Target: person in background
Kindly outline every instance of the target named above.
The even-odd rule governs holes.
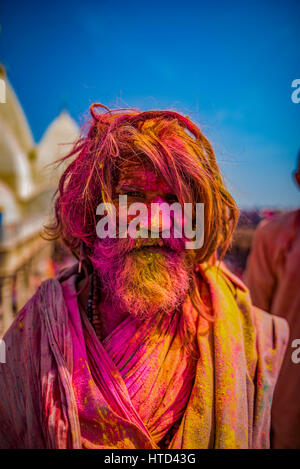
[[[297,339],[300,339],[300,208],[273,217],[260,223],[255,234],[252,250],[248,260],[244,278],[245,283],[249,287],[253,303],[258,307],[268,311],[273,315],[283,317],[288,321],[290,328],[290,336],[289,343],[277,384],[274,393],[272,409],[272,433],[271,443],[273,448],[283,448],[300,449],[300,401],[299,397],[300,383],[300,365],[297,358]],[[294,174],[294,180],[300,189],[300,151],[299,151],[297,168]]]

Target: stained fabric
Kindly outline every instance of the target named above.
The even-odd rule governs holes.
[[[7,348],[7,363],[0,365],[0,448],[175,448],[269,448],[270,414],[272,395],[288,339],[288,328],[285,320],[270,315],[252,306],[248,291],[243,284],[224,268],[203,264],[198,267],[199,284],[205,285],[215,320],[212,324],[198,314],[187,297],[184,307],[184,315],[189,318],[189,326],[194,332],[193,350],[198,357],[196,361],[182,345],[179,327],[181,317],[176,314],[142,324],[132,317],[127,317],[101,344],[85,315],[79,310],[77,298],[74,294],[76,278],[72,276],[61,283],[56,278],[43,282],[37,292],[21,311],[4,337]]]

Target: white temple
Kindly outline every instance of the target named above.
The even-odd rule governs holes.
[[[63,166],[57,168],[51,164],[69,151],[73,143],[79,137],[79,129],[76,123],[65,110],[49,125],[38,145],[34,142],[30,128],[22,108],[6,76],[4,68],[0,67],[0,78],[5,81],[6,95],[6,103],[0,103],[0,257],[0,336],[8,328],[14,317],[14,313],[20,309],[33,293],[36,287],[31,280],[31,274],[42,279],[49,275],[46,268],[54,245],[40,237],[43,226],[50,214],[53,195],[56,189]]]

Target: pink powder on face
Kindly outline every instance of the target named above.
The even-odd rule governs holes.
[[[150,192],[149,196],[155,197],[155,195],[163,196],[167,194],[172,194],[174,193],[168,185],[161,176],[157,174],[152,170],[148,168],[139,167],[139,168],[134,167],[126,171],[125,178],[122,172],[120,178],[116,191],[117,193],[121,193],[130,188],[134,188],[144,192]]]
[[[172,229],[174,213],[167,210],[162,205],[160,214],[157,208],[157,204],[171,204],[178,201],[177,196],[171,189],[162,176],[157,174],[152,168],[140,166],[132,162],[124,166],[121,172],[119,180],[113,199],[116,205],[117,211],[117,217],[121,220],[123,225],[130,222],[136,215],[128,215],[128,207],[133,203],[142,203],[147,205],[148,217],[142,217],[140,224],[141,229],[150,228],[152,226],[155,231],[160,231],[162,226]],[[127,206],[120,207],[118,195],[127,195]],[[182,211],[182,233],[184,237],[183,222],[184,224],[184,215]],[[156,205],[152,207],[151,203]]]

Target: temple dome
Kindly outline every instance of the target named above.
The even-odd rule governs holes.
[[[13,191],[4,183],[0,180],[0,196],[1,206],[0,210],[3,215],[3,224],[14,224],[21,220],[20,213]]]
[[[0,115],[0,179],[6,183],[15,193],[17,197],[23,200],[31,196],[34,189],[34,183],[33,185],[31,170],[27,155],[17,139],[13,131],[7,122]],[[0,109],[6,106],[6,104],[0,106]]]
[[[9,225],[21,214],[22,221],[21,225],[35,219],[39,220],[43,215],[49,211],[49,202],[57,186],[60,175],[66,164],[57,169],[53,166],[46,167],[67,153],[79,136],[79,127],[67,112],[63,111],[49,126],[39,144],[35,145],[23,110],[13,90],[6,77],[4,67],[0,65],[0,77],[4,80],[6,101],[0,104],[0,154],[1,210],[3,214],[3,225]]]
[[[3,120],[9,127],[14,136],[23,152],[27,154],[33,147],[34,145],[32,134],[25,115],[21,105],[17,97],[6,76],[4,67],[0,65],[0,77],[5,81],[6,93],[6,102],[0,105],[0,116]]]
[[[36,169],[41,175],[45,175],[45,172],[53,172],[53,166],[49,167],[46,165],[50,165],[60,158],[67,154],[71,149],[74,143],[79,138],[79,127],[67,111],[62,111],[58,117],[50,124],[37,148]],[[56,169],[55,171],[57,180],[57,171]],[[61,168],[57,170],[61,173]]]

